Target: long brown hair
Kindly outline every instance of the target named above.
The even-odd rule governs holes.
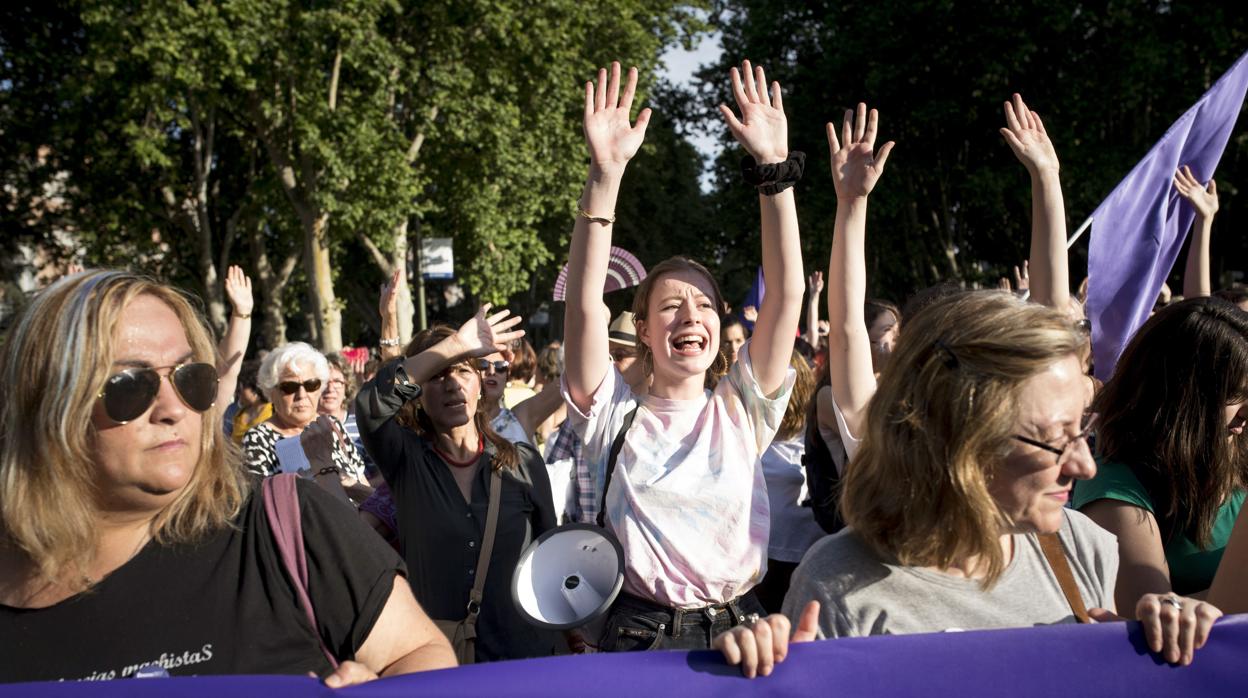
[[[490,425],[490,421],[485,411],[483,398],[478,396],[477,407],[473,417],[473,423],[479,435],[494,447],[495,453],[492,459],[494,469],[500,471],[517,469],[520,462],[520,456],[517,447],[495,432]],[[400,424],[414,431],[427,441],[433,443],[436,437],[436,429],[426,413],[420,407],[419,400],[414,400],[403,406],[396,418]],[[457,330],[445,324],[438,324],[416,334],[405,349],[405,355],[411,357],[431,348],[443,340],[454,335]],[[466,363],[482,382],[480,372],[474,362],[470,361]]]
[[[1182,532],[1203,548],[1210,546],[1212,527],[1225,497],[1248,481],[1248,450],[1242,437],[1229,438],[1224,411],[1228,404],[1248,400],[1248,314],[1219,298],[1204,297],[1182,301],[1162,308],[1142,326],[1123,352],[1108,383],[1097,396],[1093,409],[1099,413],[1098,456],[1129,466],[1151,496],[1164,541]]]
[[[980,290],[942,298],[913,317],[902,334],[869,406],[861,448],[845,470],[840,510],[846,522],[875,551],[904,565],[946,568],[975,556],[983,562],[985,588],[992,587],[1006,567],[999,539],[1010,523],[988,490],[998,466],[1008,454],[1018,414],[1018,399],[1026,381],[1060,359],[1082,353],[1086,345],[1065,313],[1019,300],[1009,293]]]
[[[812,404],[816,385],[815,375],[806,359],[801,353],[794,351],[791,356],[790,366],[795,370],[795,379],[786,410],[774,439],[778,441],[787,441],[802,434],[806,423],[808,408]]]

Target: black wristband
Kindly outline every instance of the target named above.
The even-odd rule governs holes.
[[[750,154],[744,157],[741,164],[743,178],[746,183],[756,187],[761,194],[771,196],[779,193],[795,185],[801,178],[804,172],[805,154],[800,151],[792,151],[785,161],[779,163],[759,164]]]

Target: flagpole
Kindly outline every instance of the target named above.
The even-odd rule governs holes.
[[[1090,226],[1093,220],[1093,219],[1090,215],[1085,221],[1069,239],[1066,246],[1068,251],[1075,243]]]

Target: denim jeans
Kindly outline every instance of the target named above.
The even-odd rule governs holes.
[[[622,592],[610,610],[598,648],[604,652],[641,651],[664,649],[696,650],[709,648],[714,637],[741,623],[746,615],[755,613],[765,616],[765,611],[752,593],[747,593],[725,604],[692,610],[672,609]]]

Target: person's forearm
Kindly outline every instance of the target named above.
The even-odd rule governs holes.
[[[806,310],[806,320],[807,326],[806,341],[813,347],[818,347],[819,296],[819,292],[812,287],[809,291]]]
[[[801,301],[805,292],[794,190],[790,188],[772,196],[759,195],[763,272],[767,290],[759,309],[750,354],[756,380],[764,395],[771,395],[783,384],[788,368],[802,308]]]
[[[867,198],[860,197],[838,201],[827,283],[830,332],[828,370],[833,397],[841,411],[852,434],[860,437],[867,403],[874,394],[876,386],[869,334],[865,323],[864,310],[866,291],[865,237]]]
[[[400,339],[400,334],[398,318],[396,313],[384,312],[381,316],[381,340],[396,340]],[[381,344],[379,347],[379,353],[382,361],[398,357],[403,355],[403,347],[399,344],[390,344],[392,345]]]
[[[430,642],[408,653],[387,667],[379,676],[386,677],[438,669],[451,668],[458,666],[456,658],[452,649],[446,639],[439,641]]]
[[[1184,276],[1183,294],[1185,298],[1191,298],[1208,296],[1212,293],[1210,269],[1210,242],[1213,217],[1206,217],[1198,214],[1194,222],[1193,233],[1189,246]]]
[[[1065,311],[1069,304],[1069,275],[1066,246],[1066,226],[1064,204],[1058,169],[1047,169],[1032,174],[1032,232],[1030,254],[1030,297],[1032,301]]]
[[[428,349],[404,360],[403,366],[409,380],[417,385],[422,384],[439,374],[447,367],[464,359],[468,354],[454,335],[444,339]]]
[[[607,323],[602,296],[609,261],[612,225],[577,214],[570,248],[565,315],[565,375],[572,398],[580,407],[588,407],[590,394],[595,390],[605,374],[608,362]],[[591,216],[609,218],[614,217],[620,185],[624,171],[622,167],[605,170],[593,165],[578,205]]]
[[[559,381],[551,381],[545,385],[540,392],[520,402],[512,411],[524,430],[527,436],[531,437],[540,425],[563,404]]]
[[[220,362],[218,366],[219,381],[217,403],[224,405],[233,401],[242,362],[246,352],[250,336],[251,324],[250,318],[241,318],[232,313],[227,330],[219,345]]]

